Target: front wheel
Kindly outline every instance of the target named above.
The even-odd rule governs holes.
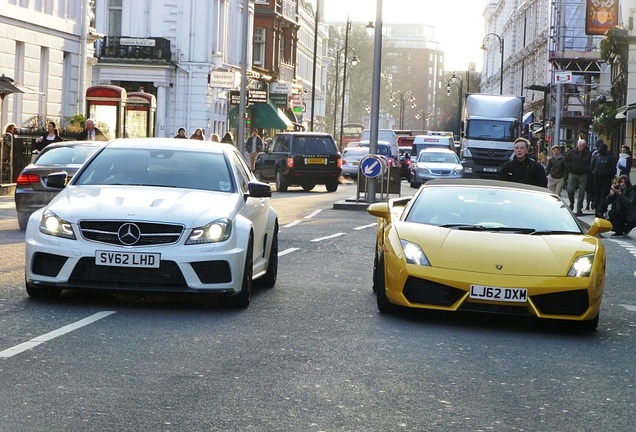
[[[246,251],[245,264],[241,290],[239,294],[230,298],[230,302],[233,307],[245,309],[248,308],[251,300],[253,284],[253,239],[250,237]]]
[[[399,307],[391,303],[388,299],[386,294],[385,273],[384,258],[383,253],[378,260],[378,267],[376,280],[373,287],[376,287],[376,297],[378,310],[382,313],[394,313],[398,311]]]
[[[278,230],[279,228],[277,220],[275,224],[272,240],[272,243],[268,260],[268,265],[266,273],[260,278],[255,281],[258,285],[266,288],[270,288],[274,287],[277,279],[278,259]]]

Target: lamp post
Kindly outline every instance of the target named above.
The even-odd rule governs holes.
[[[446,87],[446,95],[450,97],[451,91],[451,85],[455,85],[458,89],[458,98],[457,121],[457,139],[461,139],[461,121],[462,101],[463,83],[462,79],[458,77],[454,74],[448,79]],[[454,82],[452,81],[457,81],[460,83]]]
[[[503,93],[503,84],[504,62],[504,39],[495,33],[488,33],[483,37],[481,49],[484,50],[488,50],[485,44],[486,40],[489,36],[493,36],[497,38],[499,42],[500,52],[500,95],[504,94]]]
[[[350,49],[353,53],[353,57],[348,61],[352,66],[356,66],[358,64],[359,60],[354,48],[346,46],[336,51],[335,76],[336,84],[335,82],[334,102],[333,136],[336,137],[338,104],[341,98],[342,103],[341,112],[341,133],[342,135],[343,118],[344,114],[345,92],[347,61],[347,53]],[[342,96],[340,96],[339,83],[339,68],[340,56],[345,52],[344,59],[342,89]]]
[[[410,107],[413,109],[417,106],[415,103],[415,99],[410,90],[401,92],[399,91],[392,91],[389,99],[392,103],[392,106],[396,108],[397,104],[395,97],[396,94],[399,94],[400,101],[399,122],[399,129],[402,130],[404,129],[404,120],[405,108],[404,104],[405,100],[405,96],[407,96],[410,103]]]

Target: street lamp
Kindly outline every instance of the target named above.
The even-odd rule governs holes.
[[[415,103],[415,99],[410,90],[401,92],[399,91],[392,91],[389,99],[393,107],[397,107],[397,101],[396,103],[395,95],[399,94],[400,109],[399,116],[399,129],[402,130],[404,129],[404,120],[405,108],[404,104],[405,100],[405,96],[408,96],[408,101],[410,102],[410,106],[413,110],[417,106]]]
[[[353,52],[353,56],[350,61],[352,66],[356,66],[359,60],[354,48],[348,46],[348,38],[351,27],[351,22],[348,16],[345,28],[345,41],[344,46],[336,51],[335,79],[336,78],[334,97],[334,113],[333,136],[336,137],[336,129],[337,113],[339,93],[338,85],[339,83],[339,65],[340,55],[344,52],[343,68],[342,97],[340,143],[342,142],[342,130],[344,119],[344,105],[345,101],[347,62],[348,51],[350,50]]]
[[[461,139],[461,119],[462,103],[463,81],[453,73],[453,75],[448,79],[446,87],[446,95],[450,97],[451,91],[451,85],[457,86],[458,90],[458,98],[457,121],[457,139]],[[455,82],[452,81],[459,81],[459,85]]]
[[[483,37],[481,49],[484,50],[488,50],[485,44],[486,40],[489,36],[493,36],[497,38],[499,42],[500,52],[500,95],[504,94],[503,93],[503,84],[504,62],[504,39],[495,33],[488,33]]]

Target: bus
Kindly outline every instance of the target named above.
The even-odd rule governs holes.
[[[346,148],[350,142],[360,141],[362,132],[365,128],[364,125],[356,123],[348,123],[343,125],[342,134],[342,141],[340,144],[342,149]]]

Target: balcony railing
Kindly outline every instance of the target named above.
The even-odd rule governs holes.
[[[161,63],[166,63],[171,62],[171,55],[170,42],[167,38],[157,37],[146,38],[115,36],[109,36],[98,42],[98,57],[100,61],[119,61],[123,60],[130,61]]]

